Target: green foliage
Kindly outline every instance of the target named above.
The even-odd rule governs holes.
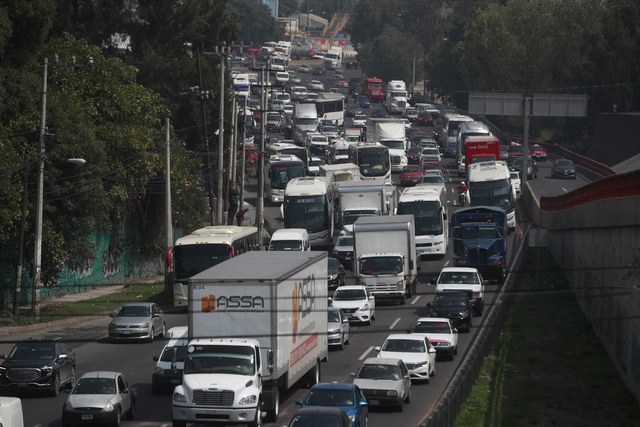
[[[274,41],[281,40],[283,36],[282,30],[277,26],[275,21],[271,15],[269,8],[265,5],[252,0],[233,0],[229,2],[230,13],[238,23],[238,27],[236,37],[236,41],[241,41],[245,43],[252,43],[258,46],[267,41]],[[280,16],[286,16],[281,13]]]

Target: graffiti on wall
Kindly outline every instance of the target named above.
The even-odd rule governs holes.
[[[102,252],[102,269],[103,277],[107,278],[118,274],[119,270],[119,264],[121,252],[117,249],[110,246]]]

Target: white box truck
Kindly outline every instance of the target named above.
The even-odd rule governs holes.
[[[389,149],[391,168],[391,173],[399,173],[408,163],[408,158],[406,152],[407,147],[406,130],[404,119],[398,118],[370,118],[367,120],[366,137],[367,143],[379,143],[385,146]]]
[[[334,187],[337,197],[335,205],[335,209],[337,213],[337,223],[341,228],[341,234],[351,234],[353,229],[353,224],[359,217],[387,215],[389,212],[386,199],[386,191],[384,183],[376,181],[345,181],[343,182],[337,182]]]
[[[406,297],[410,297],[416,291],[418,262],[415,241],[415,225],[413,215],[391,215],[375,217],[361,217],[353,224],[354,248],[354,271],[357,284],[365,285],[377,299],[395,299],[404,305]]]
[[[328,52],[325,55],[323,61],[326,69],[334,70],[342,68],[343,54],[343,48],[339,46],[335,46],[330,48]]]
[[[267,421],[275,422],[278,418],[280,393],[304,378],[308,386],[320,382],[320,361],[326,361],[328,354],[327,327],[327,271],[328,265],[326,252],[313,252],[251,251],[230,259],[192,277],[189,283],[189,311],[188,316],[189,342],[184,363],[182,383],[174,389],[172,415],[174,427],[184,427],[188,423],[211,423],[260,425],[262,411],[266,412]]]

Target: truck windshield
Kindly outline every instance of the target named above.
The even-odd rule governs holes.
[[[478,227],[475,226],[471,227],[462,227],[460,235],[461,239],[494,239],[498,236],[494,227]]]
[[[470,182],[470,199],[472,207],[482,205],[499,207],[509,211],[513,210],[512,201],[512,194],[510,180],[507,179],[479,182]]]
[[[318,118],[303,118],[297,117],[296,116],[295,121],[297,125],[308,126],[317,126],[318,122]]]
[[[345,225],[353,224],[358,218],[362,217],[379,216],[379,210],[352,210],[344,212],[344,218],[343,220]]]
[[[304,228],[311,233],[318,232],[327,229],[328,224],[327,203],[325,199],[325,195],[316,195],[314,196],[286,196],[284,204],[284,222],[285,228]]]
[[[358,165],[363,176],[372,177],[385,176],[390,168],[390,162],[388,148],[384,147],[373,147],[368,149],[361,149],[358,154]]]
[[[438,235],[443,234],[443,219],[441,206],[439,202],[435,201],[416,201],[414,202],[402,202],[398,204],[397,215],[412,214],[415,219],[415,232],[417,236],[428,235]]]
[[[194,346],[190,348],[186,355],[184,365],[184,374],[210,373],[245,375],[253,375],[255,371],[255,359],[252,347],[242,346]]]
[[[362,274],[369,275],[392,274],[398,274],[403,272],[403,259],[399,256],[381,256],[377,257],[365,257],[360,259],[359,264],[359,270]]]
[[[404,141],[398,140],[388,140],[384,141],[380,141],[380,143],[384,145],[390,149],[404,150]]]
[[[302,244],[301,240],[277,240],[275,241],[271,241],[269,247],[270,251],[302,251]]]

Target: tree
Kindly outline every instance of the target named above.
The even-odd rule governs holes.
[[[229,3],[231,14],[238,23],[238,29],[236,35],[236,40],[259,45],[267,41],[281,40],[283,36],[282,30],[278,27],[267,6],[252,0],[234,0]]]

